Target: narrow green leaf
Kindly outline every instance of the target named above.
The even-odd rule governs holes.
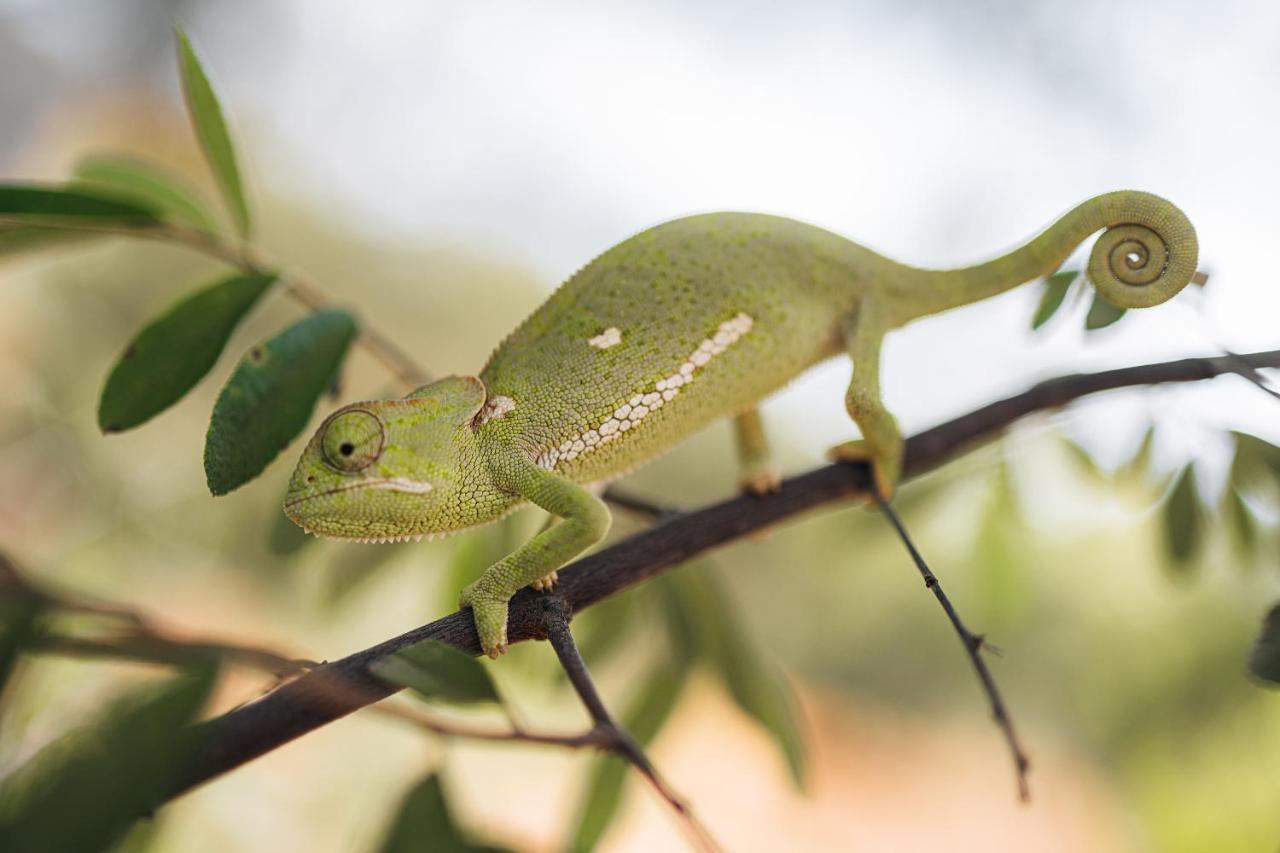
[[[105,432],[117,432],[135,427],[155,416],[182,398],[213,367],[235,327],[276,278],[273,274],[231,276],[208,285],[187,296],[145,326],[130,343],[114,366],[104,385],[98,411],[98,425]]]
[[[383,853],[421,853],[426,850],[435,853],[499,853],[503,848],[480,844],[471,841],[459,826],[452,815],[438,774],[433,772],[407,792],[379,850]]]
[[[286,558],[291,556],[309,544],[317,540],[292,521],[284,512],[277,509],[272,515],[270,526],[267,536],[267,550],[276,557]]]
[[[178,28],[180,70],[184,95],[195,133],[235,222],[238,231],[242,237],[249,237],[251,223],[235,152],[219,102],[185,32]]]
[[[1249,670],[1255,677],[1273,683],[1280,684],[1280,604],[1276,604],[1266,615],[1261,632],[1250,653],[1248,664]]]
[[[91,232],[62,228],[41,227],[37,225],[0,227],[0,260],[5,257],[99,239],[106,235]]]
[[[1094,296],[1085,320],[1085,326],[1087,331],[1095,331],[1109,326],[1117,322],[1127,313],[1127,309],[1121,308],[1114,305],[1095,292]]]
[[[324,605],[332,607],[339,605],[353,593],[380,575],[380,570],[417,543],[411,542],[386,543],[373,546],[366,543],[340,543],[332,545],[333,557],[325,564],[322,588]],[[457,606],[456,594],[450,606]]]
[[[1280,485],[1280,448],[1256,436],[1240,432],[1232,432],[1235,442],[1235,451],[1231,471],[1232,483],[1248,488],[1257,487],[1271,480]]]
[[[247,353],[223,389],[215,405],[205,444],[204,463],[209,489],[215,495],[225,494],[257,476],[305,427],[320,396],[325,392],[356,334],[356,322],[346,312],[332,310],[313,313]]]
[[[449,645],[433,640],[427,640],[402,649],[390,656],[374,663],[371,668],[375,675],[389,682],[412,689],[426,699],[465,704],[491,702],[501,704],[501,700],[487,668],[479,660]]]
[[[1163,507],[1163,525],[1166,550],[1175,567],[1184,568],[1188,566],[1199,550],[1203,536],[1203,515],[1197,488],[1194,467],[1189,463],[1180,472]]]
[[[1080,472],[1092,480],[1105,482],[1109,479],[1106,474],[1089,452],[1082,446],[1065,434],[1060,435],[1063,447]]]
[[[1222,512],[1231,531],[1234,544],[1243,556],[1250,557],[1256,552],[1258,539],[1258,522],[1252,511],[1242,497],[1236,488],[1228,486],[1224,493]]]
[[[1147,428],[1132,458],[1122,466],[1120,473],[1134,478],[1145,478],[1150,474],[1152,456],[1154,449],[1156,430],[1154,422]]]
[[[764,655],[739,619],[730,594],[710,565],[699,565],[664,577],[661,585],[674,644],[700,647],[709,666],[721,679],[733,700],[744,713],[758,722],[773,739],[785,758],[794,784],[803,788],[808,759],[806,746],[797,717],[797,704],[789,683]],[[699,639],[689,638],[690,633],[701,634]]]
[[[158,221],[158,211],[152,206],[81,188],[69,189],[53,186],[26,184],[0,184],[0,216],[10,216],[38,222],[40,218],[49,218],[87,220],[104,220],[134,224],[142,224]]]
[[[188,673],[162,684],[135,691],[116,703],[92,728],[82,730],[52,744],[0,782],[0,850],[79,851],[104,850],[125,833],[134,821],[151,813],[163,800],[190,745],[189,723],[195,718],[210,692],[216,674],[210,665]]]
[[[616,756],[606,756],[597,760],[586,785],[586,797],[581,807],[570,849],[577,851],[594,850],[616,814],[629,767],[626,762]],[[653,672],[639,686],[635,702],[623,716],[623,726],[643,748],[650,743],[673,711],[686,683],[687,667],[666,664]]]
[[[167,218],[186,223],[206,231],[215,230],[212,220],[193,191],[184,185],[179,178],[148,162],[120,155],[95,155],[83,159],[76,164],[74,174],[80,183],[91,189],[99,188],[156,209]]]
[[[1079,275],[1079,271],[1061,271],[1050,276],[1045,280],[1045,284],[1040,302],[1033,317],[1032,324],[1033,331],[1041,328],[1056,313],[1063,303],[1069,288]]]
[[[0,590],[0,697],[21,653],[35,637],[42,608],[39,601],[20,590]]]

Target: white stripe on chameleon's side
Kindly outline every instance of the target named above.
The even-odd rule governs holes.
[[[566,440],[557,447],[546,450],[537,459],[537,465],[549,470],[554,469],[560,462],[569,461],[606,444],[638,425],[645,417],[676,397],[684,387],[695,379],[698,371],[751,330],[755,320],[750,316],[741,312],[720,325],[712,336],[704,340],[671,375],[657,381],[651,391],[634,395],[596,427]],[[616,330],[612,328],[604,333],[601,338]],[[599,337],[590,340],[594,347]]]
[[[588,344],[596,348],[603,350],[621,343],[621,331],[616,327],[610,327],[599,335],[588,339]]]

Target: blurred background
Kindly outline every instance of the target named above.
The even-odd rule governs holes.
[[[1079,300],[1033,334],[1036,286],[916,324],[890,337],[884,357],[886,402],[911,433],[1053,375],[1152,360],[1277,347],[1275,266],[1280,8],[1268,2],[893,2],[576,4],[252,2],[0,0],[0,180],[64,180],[87,153],[124,152],[161,162],[214,198],[178,93],[172,25],[188,30],[226,109],[265,250],[309,275],[438,374],[478,371],[493,346],[567,276],[606,247],[660,220],[717,208],[765,211],[815,222],[911,264],[954,267],[1017,245],[1074,203],[1107,189],[1143,188],[1175,200],[1197,225],[1209,286],[1087,334]],[[735,545],[580,620],[606,699],[627,708],[671,662],[663,604],[683,574],[706,573],[762,667],[790,684],[809,760],[798,789],[774,737],[741,709],[713,664],[696,661],[651,756],[729,849],[1213,851],[1274,849],[1280,842],[1280,697],[1246,677],[1245,661],[1265,610],[1280,595],[1274,482],[1244,492],[1253,544],[1218,523],[1221,502],[1234,494],[1232,429],[1280,441],[1280,404],[1237,376],[1205,383],[1109,393],[1039,417],[903,491],[905,517],[966,618],[1004,651],[992,662],[1033,758],[1033,802],[1018,804],[1008,760],[958,642],[879,517],[846,507]],[[256,643],[314,659],[337,658],[450,611],[465,580],[538,526],[535,513],[443,543],[377,548],[298,540],[278,509],[295,446],[256,481],[226,498],[208,497],[200,455],[211,404],[237,354],[301,313],[279,294],[260,305],[197,393],[138,430],[104,438],[94,426],[96,400],[111,362],[140,325],[220,267],[187,251],[114,239],[0,260],[0,545],[40,580],[137,607],[180,635]],[[439,766],[459,820],[480,837],[525,851],[562,849],[580,814],[594,758],[540,749],[441,742],[366,712],[318,731],[175,802],[133,843],[160,851],[373,849],[408,785]],[[42,656],[23,667],[0,727],[0,771],[11,769],[157,668]],[[841,360],[814,369],[763,408],[786,473],[804,471],[853,432],[841,402],[850,367]],[[687,507],[731,494],[736,472],[724,423],[624,481],[630,491]],[[525,719],[568,731],[583,722],[547,648],[528,644],[490,667]],[[682,836],[656,799],[632,780],[601,846],[611,851],[676,848]],[[1169,556],[1167,503],[1176,472],[1193,463],[1203,532],[1189,558]],[[345,374],[339,402],[404,391],[360,352]],[[261,674],[233,670],[220,682],[212,712],[252,699],[271,685]],[[617,536],[640,524],[618,512]]]

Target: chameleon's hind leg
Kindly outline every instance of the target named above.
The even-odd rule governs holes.
[[[610,525],[610,513],[602,500],[584,488],[519,456],[504,459],[494,467],[500,484],[563,520],[545,529],[524,545],[486,570],[477,580],[464,589],[460,597],[460,607],[471,607],[483,652],[496,658],[507,650],[508,601],[522,587],[544,581],[568,561],[604,537]]]
[[[558,571],[553,570],[546,575],[530,583],[529,586],[535,590],[541,592],[549,591],[553,589],[558,579]],[[538,532],[539,534],[548,530],[557,524],[559,520],[554,514],[548,514]]]
[[[886,500],[891,497],[901,475],[904,442],[895,419],[882,403],[879,382],[881,344],[885,330],[874,304],[864,303],[854,318],[847,324],[844,335],[846,348],[853,361],[853,375],[845,397],[846,409],[861,431],[862,439],[844,443],[831,449],[827,456],[838,461],[864,461],[870,464],[877,489]]]
[[[779,490],[781,479],[772,459],[758,408],[752,407],[734,418],[735,434],[741,473],[739,483],[743,490],[755,494],[763,494]]]

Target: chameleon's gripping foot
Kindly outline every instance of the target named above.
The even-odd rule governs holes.
[[[483,654],[495,659],[506,652],[508,647],[507,638],[508,600],[487,596],[473,583],[462,591],[458,605],[463,608],[471,607]]]
[[[745,472],[739,482],[740,488],[746,493],[756,495],[763,495],[774,492],[779,491],[781,484],[781,477],[777,469],[770,467],[765,467],[758,470]]]
[[[889,500],[893,494],[900,476],[902,457],[900,449],[896,454],[872,446],[864,440],[855,440],[832,447],[827,453],[828,459],[837,462],[863,462],[868,464],[872,471],[875,486],[884,500]]]
[[[537,580],[533,581],[530,585],[535,591],[544,592],[552,590],[558,580],[558,572],[553,571]]]

